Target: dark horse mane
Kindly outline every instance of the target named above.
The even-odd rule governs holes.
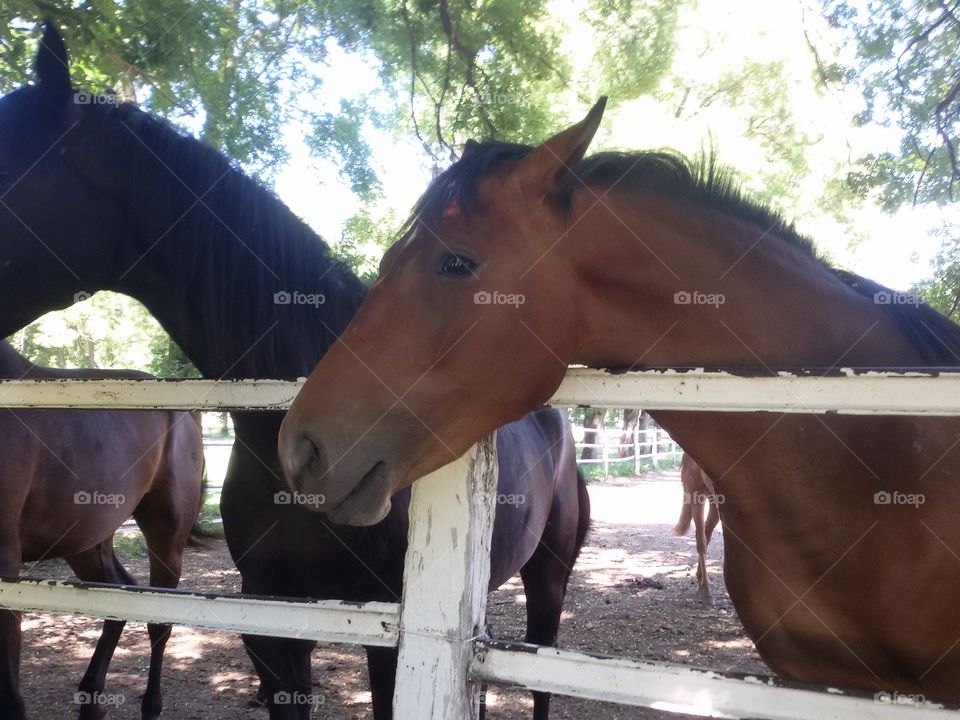
[[[904,295],[854,273],[833,267],[818,253],[814,244],[779,213],[744,191],[732,170],[718,164],[713,155],[704,155],[695,163],[674,150],[625,152],[601,152],[584,158],[555,198],[557,208],[569,211],[575,191],[584,184],[601,190],[615,186],[629,191],[658,193],[674,199],[689,201],[752,224],[808,257],[818,261],[838,279],[858,294],[875,300],[878,293],[886,293],[891,298]],[[463,157],[435,179],[415,207],[402,232],[406,233],[417,219],[437,219],[452,202],[457,202],[465,213],[477,212],[477,186],[480,180],[502,163],[519,161],[534,149],[530,146],[493,141],[472,144]],[[890,303],[878,305],[885,309],[930,366],[960,367],[960,326],[924,303]]]
[[[91,108],[91,124],[107,123],[118,118],[131,134],[124,140],[139,152],[131,152],[128,178],[132,185],[146,188],[142,206],[151,209],[190,208],[176,224],[176,231],[144,253],[160,253],[162,262],[184,277],[180,287],[170,291],[191,293],[191,305],[204,308],[187,324],[204,323],[211,338],[222,337],[226,328],[242,325],[265,333],[277,322],[288,324],[264,338],[256,347],[257,365],[262,371],[268,365],[278,377],[307,374],[351,318],[365,295],[366,287],[341,260],[334,257],[326,243],[269,191],[250,178],[232,161],[213,148],[176,129],[168,123],[129,104]],[[316,309],[274,304],[272,295],[279,291],[324,294],[324,322],[318,322]],[[154,182],[158,172],[173,172],[177,182]],[[213,357],[214,365],[223,366],[235,360],[227,357]],[[229,277],[229,283],[215,281]]]

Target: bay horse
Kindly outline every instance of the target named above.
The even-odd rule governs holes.
[[[379,511],[391,493],[408,486],[496,427],[549,400],[571,363],[597,368],[707,367],[766,373],[790,368],[881,367],[960,367],[960,328],[916,298],[831,266],[782,216],[741,192],[730,174],[708,160],[698,166],[671,152],[586,152],[602,117],[602,100],[584,119],[535,147],[496,142],[469,143],[462,158],[434,180],[416,206],[405,233],[382,259],[379,277],[350,325],[319,363],[289,411],[280,437],[280,455],[294,488],[326,495],[322,510],[361,520]],[[891,690],[955,702],[960,695],[960,418],[931,417],[663,411],[650,414],[697,461],[724,496],[724,580],[738,615],[762,658],[777,673],[800,681]],[[422,418],[438,435],[427,433],[411,416]],[[367,492],[375,479],[383,494]]]
[[[0,435],[5,445],[0,457],[0,577],[18,578],[22,562],[34,563],[49,558],[64,558],[80,581],[129,585],[137,584],[114,553],[113,536],[118,527],[132,515],[141,530],[149,552],[150,586],[176,588],[180,578],[183,551],[197,520],[202,502],[203,447],[199,422],[190,413],[165,411],[21,410],[0,409]],[[81,720],[105,717],[108,705],[104,693],[106,672],[124,627],[124,621],[106,620],[94,653],[75,696]],[[0,717],[17,720],[27,717],[18,685],[21,641],[20,614],[0,609]],[[0,340],[0,379],[94,379],[151,377],[133,370],[64,370],[33,365],[6,343]],[[162,710],[161,673],[164,650],[170,635],[171,625],[152,623],[148,624],[151,652],[147,686],[141,702],[142,718],[157,718]]]
[[[714,530],[719,521],[718,501],[712,481],[688,454],[684,453],[681,459],[680,472],[683,495],[681,515],[673,530],[675,535],[684,536],[693,522],[698,559],[696,574],[698,593],[703,603],[712,604],[706,565],[706,554]]]
[[[36,60],[38,82],[0,97],[0,336],[10,333],[47,311],[71,304],[76,293],[108,289],[139,299],[207,378],[299,378],[307,374],[349,321],[367,291],[362,282],[331,254],[327,245],[273,195],[246,176],[223,155],[130,104],[74,103],[64,42],[53,26],[47,25]],[[234,412],[235,440],[221,496],[221,510],[228,549],[241,575],[244,594],[399,602],[408,529],[407,494],[396,496],[380,522],[370,528],[339,525],[305,505],[278,501],[278,492],[289,498],[277,455],[277,438],[284,412]],[[589,500],[574,459],[572,435],[562,414],[546,409],[529,415],[500,433],[500,494],[526,501],[502,503],[496,513],[491,565],[492,584],[499,584],[519,570],[527,599],[527,641],[547,645],[555,643],[567,580],[589,524]],[[276,698],[315,698],[309,670],[313,641],[243,636],[272,720],[310,718],[311,704],[274,702]],[[379,719],[391,717],[397,648],[366,647],[374,716]],[[548,717],[547,694],[533,694],[536,720]],[[456,403],[457,388],[450,388],[450,402]]]

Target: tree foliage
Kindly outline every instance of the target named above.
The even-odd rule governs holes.
[[[915,285],[914,292],[924,298],[925,302],[956,322],[960,322],[960,237],[959,228],[946,222],[943,226],[934,231],[935,235],[941,239],[941,247],[932,264],[933,273],[929,278]]]
[[[114,293],[102,292],[89,297],[79,293],[77,302],[64,311],[45,315],[13,336],[12,341],[17,349],[34,363],[60,368],[78,367],[130,368],[144,370],[163,377],[199,377],[198,371],[142,305],[128,297]]]
[[[288,3],[281,0],[254,3],[237,0],[220,0],[198,3],[187,0],[126,0],[122,2],[71,3],[48,0],[8,0],[0,13],[0,52],[6,61],[0,69],[0,87],[7,89],[23,83],[28,77],[41,19],[49,18],[62,30],[70,50],[73,85],[99,93],[115,92],[121,100],[136,101],[146,109],[181,122],[252,171],[269,177],[287,157],[279,136],[283,126],[297,117],[298,105],[288,101],[293,91],[307,96],[317,87],[313,75],[304,71],[302,57],[323,56],[323,38],[312,29],[314,12],[310,3]]]
[[[877,189],[885,209],[892,211],[908,203],[949,203],[955,199],[960,173],[960,4],[957,0],[874,0],[866,4],[832,0],[824,0],[824,8],[830,23],[849,32],[855,45],[856,65],[838,73],[836,65],[830,69],[831,77],[839,76],[861,88],[865,106],[856,121],[898,127],[903,133],[898,148],[868,154],[860,160],[849,179],[851,188],[862,195]]]

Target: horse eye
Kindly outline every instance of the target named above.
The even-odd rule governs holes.
[[[438,270],[439,274],[447,276],[461,278],[473,274],[477,264],[470,258],[460,255],[452,253],[447,253],[441,260]]]

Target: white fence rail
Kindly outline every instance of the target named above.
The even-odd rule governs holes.
[[[574,425],[573,429],[579,464],[602,464],[604,477],[610,477],[610,464],[632,462],[634,475],[639,475],[644,469],[644,460],[649,461],[650,466],[655,469],[664,461],[674,464],[678,464],[683,453],[682,448],[661,428],[655,426],[642,429],[636,426],[632,429],[630,443],[622,443],[622,431],[616,428],[605,427],[599,428],[589,428]],[[597,452],[596,457],[584,458],[581,451],[585,448],[594,448]],[[599,440],[599,442],[585,442],[588,437]]]
[[[417,482],[411,505],[411,526],[402,604],[315,602],[28,581],[0,581],[0,607],[70,613],[133,620],[155,619],[190,626],[401,647],[394,709],[398,718],[461,720],[477,716],[477,681],[487,680],[578,696],[717,717],[763,717],[781,720],[819,720],[823,718],[930,719],[957,715],[933,702],[914,707],[878,702],[862,693],[844,693],[834,689],[792,686],[770,678],[745,678],[675,665],[595,656],[563,650],[484,641],[483,623],[496,467],[493,439],[488,437],[462,459]],[[813,373],[754,378],[728,373],[657,371],[625,374],[572,370],[550,404],[680,410],[747,411],[960,416],[960,373],[843,372],[824,377]],[[299,383],[277,381],[5,381],[0,383],[0,408],[74,407],[283,410],[297,393]]]

